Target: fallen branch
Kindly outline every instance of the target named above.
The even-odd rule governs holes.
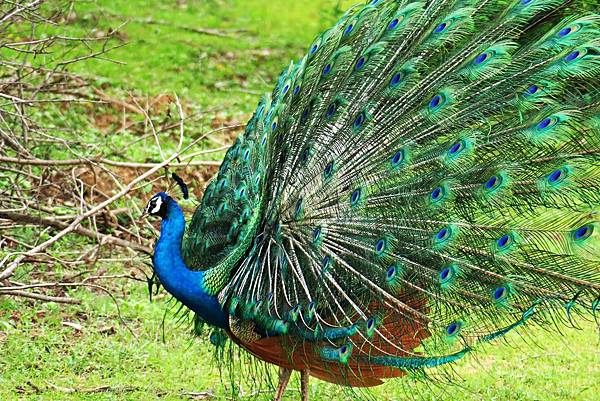
[[[0,286],[0,295],[18,296],[51,302],[55,302],[73,304],[79,304],[82,302],[77,299],[65,297],[58,297],[24,291],[24,289],[43,288],[66,288],[85,287],[94,288],[102,291],[110,297],[116,308],[119,319],[132,335],[137,339],[138,335],[131,329],[122,316],[119,304],[111,291],[104,287],[99,285],[84,282],[72,283],[53,282],[51,283],[39,283],[26,285],[8,286]]]
[[[3,287],[0,287],[0,295],[6,295],[15,296],[33,299],[48,302],[52,302],[68,304],[81,304],[81,300],[76,299],[67,297],[59,297],[36,293],[20,290],[16,290],[4,291]]]
[[[84,227],[79,226],[72,230],[73,232],[90,238],[99,240],[102,244],[112,244],[142,252],[149,255],[152,253],[152,249],[147,246],[129,241],[106,234],[101,233],[97,231],[93,231]],[[0,210],[0,219],[7,219],[15,222],[33,224],[60,229],[64,229],[69,225],[64,222],[59,220],[46,218],[23,214]]]
[[[83,213],[82,213],[58,233],[51,238],[38,245],[24,253],[19,254],[0,274],[0,280],[5,279],[11,276],[19,264],[25,259],[43,251],[56,242],[61,238],[77,229],[82,221],[96,214],[117,200],[126,195],[134,189],[137,184],[147,179],[161,169],[168,166],[182,154],[198,143],[203,140],[208,136],[216,132],[223,131],[238,127],[237,125],[229,127],[222,127],[208,132],[193,141],[180,151],[174,153],[163,162],[155,165],[144,173],[131,181],[121,189],[118,193]],[[4,260],[0,264],[0,268],[7,262]]]
[[[12,10],[0,18],[0,24],[4,22],[9,20],[14,17],[18,14],[24,11],[29,9],[33,9],[37,7],[41,4],[43,0],[35,0],[28,4],[24,5],[17,4]]]
[[[176,25],[171,22],[163,20],[157,20],[150,17],[145,19],[141,18],[129,18],[130,21],[143,24],[166,26],[177,29],[199,34],[213,36],[230,38],[233,37],[237,37],[236,33],[237,34],[246,32],[247,31],[242,29],[226,30],[222,30],[207,28],[197,28],[186,26]]]
[[[163,167],[163,163],[146,163],[124,162],[115,161],[101,158],[83,159],[70,159],[58,160],[36,159],[19,158],[3,156],[0,156],[0,162],[10,163],[23,165],[44,166],[71,166],[95,164],[103,164],[111,166],[129,168],[148,168]],[[174,167],[199,166],[216,166],[220,165],[220,161],[191,161],[189,162],[181,162],[169,163],[169,166]],[[198,152],[194,155],[212,153],[212,150]]]
[[[90,388],[76,388],[64,387],[56,385],[50,382],[46,382],[53,390],[58,391],[69,394],[78,393],[85,393],[89,394],[96,393],[115,392],[119,393],[139,391],[141,388],[130,386],[125,386],[115,387],[106,385]]]
[[[47,381],[47,385],[54,390],[60,392],[69,394],[80,393],[84,394],[101,393],[105,393],[109,392],[114,393],[123,393],[127,392],[150,391],[160,397],[162,397],[168,394],[168,392],[161,389],[156,389],[154,390],[143,387],[131,386],[115,386],[105,385],[88,388],[76,388],[59,386]],[[211,399],[216,397],[210,392],[205,391],[199,392],[193,392],[183,391],[178,395],[195,400]]]

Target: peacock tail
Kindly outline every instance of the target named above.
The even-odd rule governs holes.
[[[313,375],[329,381],[356,386],[372,386],[384,379],[450,363],[472,351],[479,343],[491,341],[528,322],[556,329],[579,313],[597,317],[600,300],[600,15],[565,16],[567,0],[437,0],[420,2],[375,0],[350,10],[332,27],[317,37],[304,57],[283,71],[272,94],[264,96],[244,132],[227,153],[216,178],[211,182],[189,225],[181,252],[188,267],[206,272],[204,284],[229,317],[229,337],[262,360],[295,369],[310,368]]]

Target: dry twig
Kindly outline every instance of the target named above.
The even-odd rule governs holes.
[[[150,186],[162,179],[164,169],[197,166],[202,170],[215,168],[219,162],[201,159],[206,155],[228,149],[226,144],[213,149],[193,150],[195,146],[217,132],[238,129],[241,125],[220,128],[190,139],[185,136],[186,125],[201,113],[190,113],[177,95],[146,99],[129,94],[124,100],[91,86],[89,81],[69,71],[73,64],[92,59],[115,62],[106,55],[113,49],[123,46],[118,37],[120,26],[100,38],[90,34],[80,37],[61,35],[41,36],[44,26],[57,24],[66,19],[57,6],[63,5],[63,13],[69,13],[70,0],[56,0],[52,7],[43,7],[44,0],[14,0],[0,4],[0,37],[18,39],[1,41],[0,78],[0,294],[61,303],[76,303],[80,301],[64,295],[64,289],[78,287],[97,288],[111,295],[109,289],[90,283],[95,280],[126,278],[145,281],[129,275],[101,273],[96,265],[112,260],[123,261],[147,276],[138,259],[105,257],[117,247],[145,255],[151,254],[151,245],[147,238],[152,238],[157,231],[147,222],[139,224],[140,206]],[[128,131],[139,134],[139,141],[153,140],[160,152],[160,163],[155,157],[132,161],[127,148],[100,143],[85,143],[86,130],[96,129],[97,120],[110,119],[116,111],[124,120],[113,135]],[[70,233],[87,239],[66,251],[62,249]],[[53,270],[56,265],[82,281],[54,281],[62,275]],[[86,122],[73,124],[68,117],[69,110],[77,110]],[[161,145],[167,136],[176,147]],[[14,282],[17,270],[23,283]],[[218,35],[222,33],[208,30],[204,33]],[[170,116],[170,110],[176,110],[176,116]],[[143,132],[143,125],[151,132]],[[19,35],[6,35],[16,31]]]

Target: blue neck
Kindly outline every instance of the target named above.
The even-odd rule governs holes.
[[[223,328],[228,328],[228,317],[223,311],[216,297],[208,295],[205,288],[203,271],[193,271],[187,268],[181,256],[181,248],[183,236],[185,229],[185,220],[182,210],[173,199],[167,198],[167,212],[162,221],[160,238],[156,244],[153,259],[154,269],[161,283],[168,292],[190,309],[199,315],[209,324]]]

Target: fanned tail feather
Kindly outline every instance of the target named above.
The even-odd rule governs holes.
[[[600,16],[559,17],[565,0],[449,1],[416,2],[373,0],[367,6],[354,8],[312,43],[305,58],[283,71],[276,90],[261,102],[245,133],[229,151],[217,179],[208,188],[201,207],[194,217],[185,250],[192,266],[212,267],[225,275],[214,276],[214,289],[233,318],[251,323],[258,340],[235,340],[263,360],[297,369],[308,366],[321,379],[356,386],[372,386],[384,379],[452,362],[474,349],[479,343],[488,342],[532,321],[542,324],[568,322],[576,311],[598,315],[600,286]]]

